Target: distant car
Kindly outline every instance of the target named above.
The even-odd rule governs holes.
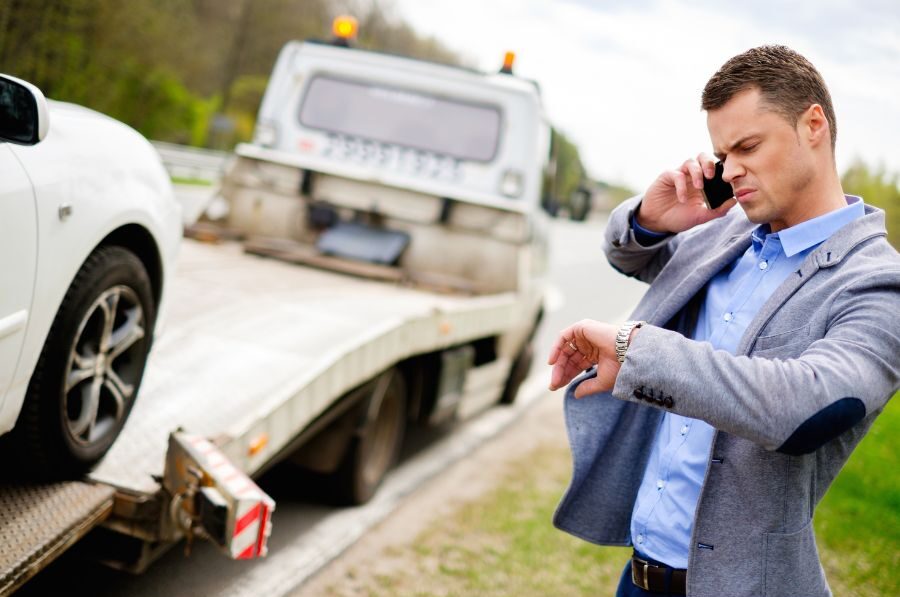
[[[76,105],[46,101],[39,90],[27,82],[0,74],[0,431],[5,473],[11,469],[30,477],[61,478],[83,474],[107,452],[127,419],[139,388],[160,313],[167,277],[172,268],[181,237],[180,209],[157,153],[142,136],[118,121]]]

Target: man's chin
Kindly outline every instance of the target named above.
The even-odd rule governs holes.
[[[748,220],[752,223],[757,225],[767,223],[771,220],[770,214],[764,212],[764,211],[740,204],[738,204],[744,212]]]

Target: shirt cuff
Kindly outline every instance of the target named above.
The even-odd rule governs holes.
[[[642,246],[651,246],[671,235],[668,233],[661,233],[652,231],[642,227],[636,222],[636,215],[633,214],[631,220],[631,226],[634,233],[635,240]]]

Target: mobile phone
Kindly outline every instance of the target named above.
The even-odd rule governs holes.
[[[723,161],[718,161],[715,166],[715,173],[712,179],[704,178],[704,186],[703,190],[706,204],[711,209],[715,209],[734,196],[734,192],[732,186],[728,183],[724,181],[722,177],[724,169]]]

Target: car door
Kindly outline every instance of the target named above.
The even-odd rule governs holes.
[[[37,239],[36,207],[32,185],[23,168],[7,144],[0,141],[0,405],[11,385],[25,335],[33,293],[36,265]]]

